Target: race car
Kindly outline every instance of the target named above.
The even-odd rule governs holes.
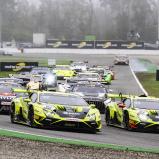
[[[88,71],[92,72],[97,73],[100,75],[103,80],[104,81],[108,84],[111,84],[111,82],[114,78],[114,76],[113,72],[109,69],[105,69],[104,67],[100,66],[95,66],[91,68],[90,67]]]
[[[126,95],[109,95],[108,93],[108,97],[112,97],[106,102],[105,119],[107,125],[113,125],[115,126],[124,128],[128,130],[134,130],[155,131],[159,131],[159,98],[149,97],[142,97]]]
[[[76,75],[76,71],[71,69],[69,65],[56,65],[56,66],[53,71],[56,75],[58,80],[64,80],[65,78],[69,78],[75,76]]]
[[[96,105],[96,109],[97,107],[101,113],[104,113],[105,112],[105,108],[104,101],[106,100],[107,96],[107,91],[104,85],[103,85],[99,83],[93,83],[86,81],[89,83],[78,83],[75,85],[73,85],[73,87],[71,91],[72,91],[72,93],[79,95],[84,99],[85,99],[87,103],[91,104],[95,104]]]
[[[114,60],[114,65],[129,65],[129,60],[128,56],[124,55],[118,55],[120,56],[116,56]]]
[[[70,66],[72,70],[76,70],[74,71],[79,72],[87,71],[88,67],[86,63],[84,62],[72,62]]]
[[[111,79],[111,75],[106,77],[103,79],[102,80],[102,76],[97,73],[93,72],[86,71],[88,72],[81,72],[76,75],[76,77],[71,78],[67,81],[73,82],[84,81],[88,81],[99,82],[103,84],[110,84],[111,82],[110,83]]]
[[[15,88],[14,92],[24,93],[24,92],[29,94],[28,98],[24,97],[14,98],[16,99],[12,100],[11,106],[11,110],[10,115],[12,124],[13,123],[19,123],[29,125],[32,127],[58,127],[67,128],[82,129],[94,132],[100,131],[101,127],[101,118],[99,110],[93,105],[88,105],[80,96],[66,93],[53,92],[45,91],[30,91],[18,89],[16,90]]]
[[[44,75],[52,72],[53,70],[52,69],[47,67],[44,67],[40,66],[42,67],[39,66],[37,67],[33,67],[31,71],[30,72],[31,75]]]
[[[9,113],[11,103],[12,99],[14,99],[16,96],[16,94],[12,92],[12,88],[23,88],[20,84],[9,82],[0,82],[0,112],[5,113]]]

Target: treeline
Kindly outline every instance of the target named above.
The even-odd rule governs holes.
[[[95,35],[97,40],[109,40],[115,39],[126,40],[127,34],[130,30],[134,30],[140,33],[141,37],[141,40],[149,42],[154,42],[157,40],[158,32],[158,16],[157,0],[39,0],[39,5],[32,4],[28,2],[30,0],[0,0],[0,13],[1,35],[3,41],[9,41],[13,39],[17,41],[32,41],[32,34],[35,32],[39,32],[47,34],[47,38],[77,40],[84,39],[85,35]]]

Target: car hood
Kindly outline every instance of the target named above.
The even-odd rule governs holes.
[[[88,113],[90,109],[89,105],[88,107],[86,106],[75,106],[63,105],[57,104],[53,104],[48,106],[51,107],[48,109],[53,109],[53,113],[54,112],[60,116],[60,117],[69,118],[75,118],[84,119]]]
[[[89,107],[85,106],[76,106],[64,105],[54,104],[55,109],[61,111],[75,112],[81,113],[79,112],[84,112],[89,113],[87,112],[91,109]]]

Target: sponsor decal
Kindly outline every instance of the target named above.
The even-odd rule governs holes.
[[[105,42],[107,43],[103,44],[103,48],[108,48],[112,46],[112,43],[110,42]]]
[[[1,71],[12,71],[16,72],[21,71],[30,71],[33,67],[38,66],[38,62],[1,62]]]
[[[79,122],[81,120],[77,118],[68,118],[65,120],[70,121],[74,121]]]
[[[11,102],[3,102],[5,101],[1,102],[1,105],[7,105],[5,106],[11,105]]]
[[[15,67],[14,69],[13,67],[13,71],[17,72],[18,71],[23,70],[21,69],[25,68],[26,64],[24,63],[17,63]]]
[[[57,41],[59,42],[53,43],[53,48],[57,48],[61,46],[62,42],[61,41]]]
[[[133,42],[127,45],[128,50],[129,49],[133,48],[137,46],[136,43]]]
[[[83,47],[87,46],[87,43],[85,42],[80,42],[80,44],[76,47],[80,48],[84,48]]]

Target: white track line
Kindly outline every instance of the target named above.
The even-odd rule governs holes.
[[[132,68],[130,64],[129,65],[130,69],[136,81],[140,88],[147,97],[148,95],[148,93],[144,88],[138,79]]]

